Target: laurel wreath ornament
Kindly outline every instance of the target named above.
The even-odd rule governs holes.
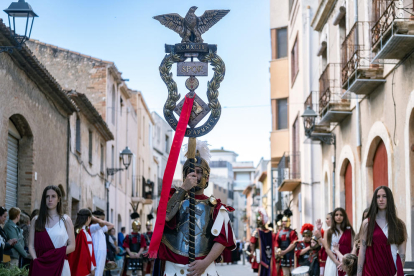
[[[222,59],[217,54],[212,51],[206,54],[199,54],[198,59],[202,62],[209,62],[213,68],[214,74],[211,80],[207,84],[207,89],[208,105],[211,110],[211,117],[217,120],[221,114],[221,106],[219,100],[218,101],[220,83],[223,81],[225,74],[225,65]],[[183,62],[186,58],[182,55],[172,53],[165,56],[159,68],[161,78],[167,86],[168,92],[168,97],[164,107],[164,113],[169,117],[171,117],[178,101],[181,97],[178,91],[176,82],[173,79],[173,75],[170,71],[173,64],[177,62]]]

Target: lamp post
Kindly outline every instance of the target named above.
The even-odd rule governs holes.
[[[336,137],[334,133],[314,133],[315,126],[315,122],[317,115],[315,111],[308,105],[305,111],[301,116],[303,119],[305,134],[307,137],[313,140],[318,140],[325,144],[334,146],[334,154],[332,162],[333,164],[333,172],[332,177],[333,191],[333,208],[335,208],[335,178],[336,156]]]
[[[128,149],[128,145],[120,154],[123,164],[124,165],[126,170],[127,170],[131,163],[132,158],[133,154],[129,148]],[[107,176],[112,176],[119,171],[123,171],[125,169],[121,168],[107,168]],[[110,182],[108,181],[106,182],[107,196],[107,213],[109,217],[109,192]]]
[[[8,19],[11,38],[17,43],[17,46],[0,46],[0,53],[6,51],[12,54],[14,47],[20,50],[22,46],[26,41],[30,39],[31,34],[34,20],[34,18],[39,16],[33,11],[31,6],[23,0],[18,0],[18,2],[12,2],[8,8],[3,11],[8,15]],[[25,24],[24,35],[17,34],[16,29],[16,19],[18,20],[22,19],[26,20]],[[30,25],[29,29],[29,24],[30,18],[32,19]],[[19,33],[23,33],[19,29]]]

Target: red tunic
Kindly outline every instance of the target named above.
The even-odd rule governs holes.
[[[61,276],[66,255],[66,246],[56,249],[53,244],[47,231],[36,231],[35,234],[34,245],[37,257],[31,264],[29,275],[55,276]]]
[[[397,268],[396,270],[391,251],[391,247],[388,243],[388,239],[385,235],[380,227],[376,223],[375,227],[372,240],[372,246],[367,246],[366,251],[363,273],[364,276],[387,276],[389,275],[394,276],[398,271],[397,275],[400,276],[404,275],[402,264],[400,257],[397,254]]]
[[[352,242],[353,236],[352,238],[352,233],[351,229],[346,229],[343,233],[338,243],[339,245],[339,250],[343,256],[344,255],[352,252]],[[342,271],[338,271],[338,276],[345,276],[346,274],[346,273]]]
[[[304,249],[311,245],[311,243],[310,242],[298,241],[296,244],[295,252],[295,256],[297,261],[295,263],[296,267],[300,267],[299,262],[299,260],[302,256],[300,254]],[[309,256],[311,252],[312,251],[309,251]]]
[[[145,238],[143,234],[141,234],[140,237],[140,248],[146,248],[146,242]],[[129,235],[126,235],[126,236],[123,243],[123,248],[128,248],[130,247],[129,240]],[[138,243],[137,239],[134,235],[132,238],[132,243],[134,244]],[[133,232],[130,234],[139,234],[134,232]],[[138,253],[137,251],[136,253]]]
[[[87,238],[83,228],[77,235],[76,240],[75,251],[68,255],[67,259],[68,259],[69,264],[72,276],[83,276],[91,274],[91,264],[96,265],[93,247],[92,245],[92,256],[90,252],[88,245],[92,243],[87,241]]]
[[[222,256],[223,254],[223,262],[226,263],[232,263],[232,251],[226,248],[223,251]]]
[[[162,260],[169,261],[178,264],[183,264],[185,265],[189,263],[189,258],[181,255],[176,254],[169,249],[165,244],[161,242],[158,252],[158,258]],[[223,245],[230,250],[234,250],[236,247],[235,241],[233,239],[233,233],[230,221],[228,224],[228,241],[227,239],[224,224],[219,235],[213,239],[215,243],[219,243]],[[224,206],[229,212],[233,212],[234,210],[232,207],[222,204],[220,199],[217,199],[217,204],[214,209],[213,214],[213,219],[215,220],[221,207]],[[176,216],[169,221],[165,223],[165,227],[169,227],[171,229],[175,229],[177,225]],[[195,195],[195,199],[202,200],[208,199],[208,197],[204,195]],[[170,191],[169,200],[176,190],[172,188]],[[200,257],[196,257],[196,260],[202,260],[207,256],[202,256]]]

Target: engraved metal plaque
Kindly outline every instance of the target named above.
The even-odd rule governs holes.
[[[204,62],[178,62],[177,65],[177,76],[208,76],[208,63]]]

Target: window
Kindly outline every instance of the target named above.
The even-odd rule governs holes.
[[[111,153],[111,166],[113,169],[115,164],[114,163],[114,147],[112,144]]]
[[[298,50],[299,44],[298,46],[299,40],[297,36],[293,47],[291,51],[291,75],[292,85],[294,83],[299,70],[299,48]]]
[[[169,137],[167,134],[165,137],[165,152],[169,153]]]
[[[277,128],[278,130],[283,129],[287,129],[288,127],[288,107],[287,98],[283,99],[278,99],[276,100],[277,108],[277,119],[276,117],[277,124]]]
[[[123,105],[124,107],[124,102],[121,96],[120,98],[120,114],[122,117]]]
[[[76,150],[79,154],[81,151],[81,134],[80,123],[80,119],[77,115],[76,120]]]
[[[285,26],[284,28],[274,29],[271,30],[272,50],[272,59],[276,59],[285,58],[287,57],[287,44],[288,46],[287,37],[287,29]]]
[[[112,105],[111,103],[112,107],[111,106],[112,113],[111,111],[112,115],[112,124],[115,124],[115,120],[116,104],[116,98],[115,91],[115,87],[113,84],[112,89]]]
[[[92,155],[93,147],[92,149],[93,144],[93,140],[92,142],[93,136],[91,129],[89,132],[89,146],[88,151],[89,163],[92,164]]]
[[[100,169],[101,173],[104,173],[104,147],[101,143],[100,147],[101,151],[99,152],[101,152],[100,161]]]

